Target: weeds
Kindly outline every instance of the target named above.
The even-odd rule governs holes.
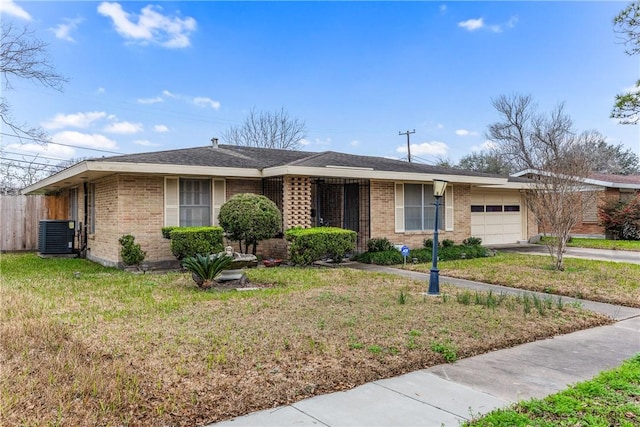
[[[457,349],[455,345],[449,340],[443,341],[432,341],[430,345],[430,349],[435,352],[441,354],[447,362],[452,363],[457,360]]]

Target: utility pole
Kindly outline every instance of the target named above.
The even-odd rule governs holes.
[[[410,164],[411,160],[410,143],[410,134],[414,134],[415,133],[415,129],[414,129],[411,131],[407,130],[406,132],[399,132],[399,135],[406,135],[407,139],[408,161]]]

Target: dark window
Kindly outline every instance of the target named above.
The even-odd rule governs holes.
[[[471,205],[471,212],[474,213],[483,213],[484,211],[484,205]]]
[[[494,212],[502,212],[503,210],[503,206],[501,205],[487,205],[486,207],[486,211],[487,213]]]
[[[520,206],[518,205],[505,205],[504,208],[504,212],[519,212],[520,210]]]

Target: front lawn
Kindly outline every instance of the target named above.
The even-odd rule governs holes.
[[[537,399],[521,402],[508,409],[498,409],[480,418],[464,424],[467,427],[495,427],[502,426],[525,427],[532,426],[547,427],[564,426],[568,427],[581,426],[640,426],[640,353],[617,368],[602,373],[592,380],[579,383],[561,392],[542,399]]]
[[[255,411],[289,403],[318,394],[347,389],[371,381],[542,338],[608,323],[609,319],[550,297],[545,299],[470,292],[443,285],[441,298],[424,297],[425,283],[396,276],[341,269],[264,268],[249,270],[250,281],[272,286],[262,291],[199,291],[187,273],[133,274],[102,267],[80,259],[41,259],[32,254],[10,255],[0,258],[2,282],[1,296],[0,353],[2,372],[0,379],[0,415],[4,425],[202,425]]]
[[[634,251],[640,252],[640,240],[616,240],[604,239],[578,238],[572,237],[566,246],[572,247],[613,250]],[[542,242],[543,244],[546,239],[551,239],[548,237],[543,237]]]
[[[495,257],[479,258],[470,260],[446,261],[439,263],[441,275],[530,290],[640,308],[640,265],[570,258],[564,258],[565,271],[552,270],[550,258],[545,256],[527,255],[511,253],[498,253]],[[430,269],[430,264],[408,264],[406,268],[427,273]]]

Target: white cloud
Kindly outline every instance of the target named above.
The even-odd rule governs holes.
[[[79,112],[79,113],[64,115],[66,114],[57,114],[54,118],[49,121],[42,123],[42,126],[47,129],[59,129],[67,127],[86,128],[95,121],[106,117],[107,116],[105,112],[86,112],[88,113]]]
[[[108,133],[125,134],[134,134],[143,131],[143,125],[140,123],[135,123],[123,121],[124,122],[118,122],[112,123],[106,126],[103,131]]]
[[[167,91],[166,89],[162,91],[162,95],[167,96],[165,97],[175,98],[179,97],[168,90]]]
[[[153,131],[158,133],[162,133],[169,132],[169,128],[165,125],[161,125],[156,125],[153,127]]]
[[[469,31],[474,31],[483,27],[484,23],[483,18],[479,18],[477,19],[471,19],[464,21],[458,23],[458,26],[464,28]]]
[[[74,148],[53,144],[45,143],[47,144],[28,143],[23,144],[9,144],[6,149],[13,150],[18,150],[29,153],[45,155],[49,157],[56,157],[66,159],[72,158],[76,152]]]
[[[478,132],[466,130],[467,129],[459,129],[455,131],[455,134],[459,136],[477,136],[478,134]]]
[[[354,147],[356,147],[360,145],[360,141],[356,140],[354,140],[350,142],[350,145]]]
[[[444,125],[440,123],[437,124],[437,129],[443,129],[444,127]]]
[[[194,97],[192,101],[195,105],[203,107],[210,107],[215,110],[218,110],[220,107],[220,102],[207,97]]]
[[[104,94],[106,92],[105,88],[101,87],[100,86],[97,90],[97,93],[100,94]]]
[[[482,151],[486,151],[494,149],[498,147],[498,144],[493,141],[489,140],[485,140],[482,144],[472,146],[471,149],[473,152]]]
[[[116,142],[100,134],[87,134],[75,131],[63,131],[52,136],[52,141],[59,143],[82,147],[98,149],[104,149],[109,150],[118,148]]]
[[[163,98],[158,96],[159,97],[149,98],[141,98],[137,99],[137,102],[141,104],[152,104],[159,103],[164,101]]]
[[[169,48],[182,48],[190,46],[189,34],[196,29],[196,19],[189,17],[184,18],[167,16],[160,13],[163,7],[151,5],[142,8],[140,14],[130,13],[125,12],[120,4],[115,2],[102,2],[98,7],[98,13],[111,19],[118,33],[125,38],[144,44],[152,43]]]
[[[442,156],[446,155],[448,151],[448,147],[446,143],[437,141],[431,141],[418,144],[411,144],[411,155],[425,155]],[[407,153],[407,149],[406,145],[402,145],[397,147],[396,151],[400,153]]]
[[[55,33],[56,38],[71,42],[75,42],[75,39],[69,34],[74,30],[85,20],[82,18],[76,18],[74,19],[64,18],[65,23],[60,23],[57,27],[49,29]]]
[[[457,26],[464,28],[469,31],[474,31],[480,29],[485,29],[495,33],[499,33],[503,32],[505,28],[511,29],[515,27],[518,21],[518,16],[514,15],[515,16],[510,17],[508,21],[504,23],[498,24],[486,24],[483,18],[471,19],[464,21],[459,22]]]
[[[446,4],[442,4],[439,6],[439,10],[441,14],[442,14],[446,13],[447,9],[447,8]]]
[[[0,16],[5,14],[13,16],[27,21],[31,21],[32,19],[31,15],[21,7],[15,4],[13,0],[0,0]]]
[[[138,145],[148,147],[158,146],[161,144],[153,143],[148,140],[134,140],[133,143]]]

